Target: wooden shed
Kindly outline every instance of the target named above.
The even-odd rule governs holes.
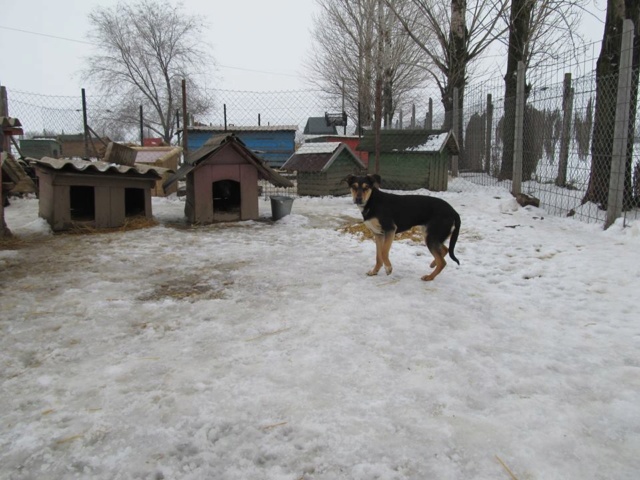
[[[123,226],[127,218],[138,216],[152,218],[151,190],[166,169],[158,167],[117,165],[99,161],[94,162],[78,159],[58,159],[45,157],[33,161],[39,181],[39,215],[47,220],[53,231],[66,230],[76,226],[86,226],[94,228],[109,228]]]
[[[259,219],[259,192],[258,179],[266,180],[279,187],[293,187],[290,181],[279,175],[242,142],[236,135],[231,134],[213,135],[202,147],[188,155],[183,166],[163,185],[165,189],[170,188],[172,184],[186,177],[186,194],[185,214],[191,223],[205,224],[217,222]]]
[[[189,150],[194,150],[201,147],[213,135],[226,135],[233,134],[237,136],[248,149],[253,151],[256,156],[263,160],[271,167],[279,167],[295,152],[295,138],[298,127],[294,125],[284,125],[232,126],[225,127],[221,126],[193,126],[187,128]]]
[[[45,156],[56,158],[61,157],[61,145],[59,141],[53,138],[35,138],[31,139],[20,139],[20,153],[25,157],[39,159]]]
[[[412,190],[424,188],[434,191],[445,191],[448,187],[448,173],[452,156],[459,153],[458,143],[452,131],[433,131],[416,129],[414,130],[382,130],[380,140],[380,160],[378,173],[382,178],[386,188],[402,190]],[[367,132],[358,146],[358,150],[369,152],[369,162],[368,169],[369,173],[376,173],[375,150],[375,137],[373,132]]]
[[[282,168],[285,170],[297,172],[297,190],[299,195],[320,196],[335,195],[333,196],[344,195],[349,192],[349,186],[343,181],[347,175],[363,172],[367,168],[347,145],[341,142],[323,142],[321,143],[304,143],[287,161]]]
[[[173,173],[177,172],[179,160],[182,151],[182,147],[172,146],[146,146],[144,147],[130,147],[136,151],[135,164],[160,167],[168,169],[157,182],[151,192],[153,196],[166,196],[171,194],[177,192],[177,182],[172,185],[166,191],[162,185],[170,178]]]

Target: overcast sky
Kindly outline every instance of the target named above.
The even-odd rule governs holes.
[[[183,0],[183,4],[189,13],[202,15],[208,28],[204,39],[213,49],[213,56],[218,65],[218,79],[207,85],[213,88],[260,91],[301,89],[307,87],[301,76],[303,58],[309,53],[312,13],[315,9],[315,0],[235,0],[231,1],[209,0]],[[48,0],[31,0],[20,2],[0,0],[0,43],[3,49],[3,64],[0,70],[0,83],[12,89],[50,95],[75,95],[84,84],[78,74],[83,66],[83,59],[91,54],[93,46],[86,41],[89,28],[88,15],[95,7],[116,5],[118,0],[59,0],[55,2]]]
[[[218,65],[218,77],[207,82],[207,87],[230,90],[269,91],[298,90],[308,87],[303,78],[303,61],[311,49],[312,14],[317,11],[316,0],[184,0],[183,4],[189,12],[203,16],[208,27],[205,40],[212,48],[213,56]],[[83,59],[91,54],[93,46],[87,42],[88,13],[98,5],[107,6],[115,5],[118,0],[60,0],[53,2],[46,0],[11,1],[0,0],[0,42],[3,52],[3,61],[0,70],[0,83],[12,89],[49,95],[76,95],[80,88],[86,86],[89,95],[99,93],[90,91],[89,85],[84,85],[78,73],[83,68]],[[605,0],[590,0],[589,12],[584,15],[585,35],[592,41],[602,39]]]

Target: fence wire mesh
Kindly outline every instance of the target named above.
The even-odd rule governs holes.
[[[260,185],[263,195],[347,195],[346,174],[363,172],[378,173],[383,179],[383,188],[392,190],[467,191],[490,186],[512,191],[513,152],[508,146],[513,140],[515,98],[505,98],[505,83],[501,77],[492,81],[467,85],[463,93],[463,110],[446,111],[442,106],[439,92],[425,93],[422,104],[397,106],[392,121],[382,129],[377,154],[375,135],[369,125],[358,128],[356,111],[349,112],[347,126],[339,125],[334,129],[308,132],[311,118],[324,119],[327,112],[343,112],[340,99],[330,98],[315,90],[280,92],[253,92],[214,90],[207,92],[213,103],[208,113],[192,120],[196,125],[233,131],[241,127],[294,127],[295,134],[289,154],[289,164],[271,165],[294,182],[294,188],[281,189],[264,182]],[[536,68],[527,73],[522,141],[522,192],[540,200],[540,206],[551,214],[569,216],[592,222],[605,222],[612,154],[613,125],[601,126],[600,145],[594,143],[597,101],[616,107],[618,75],[597,79],[595,69],[600,44],[592,44],[552,65]],[[50,140],[39,145],[38,155],[85,156],[84,145],[71,143],[72,138],[82,143],[84,128],[82,96],[48,96],[8,89],[9,114],[20,119],[26,133],[20,143],[32,157],[29,140]],[[140,144],[140,118],[117,116],[113,98],[88,94],[86,98],[87,125],[93,130],[88,156],[99,156],[109,140]],[[625,218],[637,218],[640,199],[640,167],[634,143],[638,136],[635,130],[630,132],[625,169]],[[455,135],[457,142],[447,135],[457,117],[461,135]],[[321,150],[304,147],[309,143],[325,143]],[[637,109],[634,90],[630,96],[633,112]],[[142,136],[154,136],[153,132],[143,129]],[[338,150],[338,141],[350,147]],[[178,135],[171,142],[180,142]]]

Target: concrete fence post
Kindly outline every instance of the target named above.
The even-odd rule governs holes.
[[[625,171],[629,128],[629,116],[631,105],[632,69],[633,41],[633,22],[626,18],[623,23],[623,29],[618,81],[615,118],[613,146],[612,150],[611,169],[606,220],[604,228],[611,226],[622,213],[624,196]]]
[[[525,70],[524,63],[520,61],[517,68],[517,81],[516,106],[514,132],[514,151],[513,166],[512,189],[512,194],[515,195],[522,193],[523,147],[524,116],[525,112]]]

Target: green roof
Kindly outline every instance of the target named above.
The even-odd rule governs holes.
[[[380,152],[387,152],[410,151],[416,152],[439,153],[446,149],[450,154],[455,155],[459,154],[459,149],[457,141],[451,131],[415,129],[399,130],[380,130]],[[375,136],[373,131],[366,131],[357,149],[360,151],[375,152]]]

